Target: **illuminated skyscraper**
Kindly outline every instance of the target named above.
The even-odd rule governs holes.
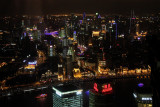
[[[63,58],[65,58],[67,54],[68,50],[68,38],[66,36],[62,41],[63,53]]]
[[[60,35],[59,33],[60,37],[64,38],[65,36],[65,29],[63,28],[60,29]]]
[[[140,32],[139,29],[139,24],[137,22],[136,27],[136,35],[138,36]]]
[[[84,11],[83,16],[83,23],[86,23],[86,15]]]
[[[138,86],[139,84],[139,88],[134,91],[133,95],[136,101],[136,103],[137,107],[152,107],[152,98],[153,94],[152,93],[152,89],[150,88],[146,88],[142,87],[143,85],[143,83],[139,83]]]
[[[77,41],[77,32],[75,31],[74,30],[73,35],[74,41]]]
[[[108,79],[106,80],[97,79],[96,81],[95,79],[94,88],[89,91],[89,107],[114,107],[114,103],[112,102],[114,102],[113,93],[112,84],[111,80]]]
[[[66,66],[67,74],[68,78],[72,78],[73,76],[73,69],[72,56],[71,55],[67,55],[66,58]]]
[[[55,86],[52,87],[54,91],[53,96],[53,107],[83,107],[82,90],[83,92],[83,90],[76,87],[76,86],[70,84],[68,85],[59,84],[61,85]]]
[[[48,54],[49,56],[53,56],[53,46],[51,45],[50,44]]]
[[[131,10],[130,25],[129,30],[130,35],[131,33],[135,33],[136,29],[136,19],[135,15],[134,10]]]
[[[58,80],[63,80],[64,79],[63,66],[62,57],[60,55],[60,62],[58,64]]]
[[[22,27],[24,27],[24,20],[22,20]]]
[[[109,28],[108,29],[110,41],[110,48],[114,46],[115,46],[117,38],[117,24],[115,20],[110,20],[109,23]]]

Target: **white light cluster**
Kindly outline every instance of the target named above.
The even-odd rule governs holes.
[[[133,95],[136,99],[137,97],[137,96],[134,92]]]
[[[56,94],[60,96],[61,96],[61,92],[57,91],[56,90]]]
[[[78,95],[82,94],[82,91],[77,91],[76,95],[77,94]]]
[[[37,61],[33,61],[35,62],[28,62],[29,65],[36,65],[37,63]]]
[[[142,100],[152,100],[152,98],[151,97],[145,98],[147,97],[142,97]]]

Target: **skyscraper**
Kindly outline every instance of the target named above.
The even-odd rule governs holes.
[[[129,34],[134,33],[135,33],[136,29],[136,19],[135,15],[134,10],[131,10],[130,25],[129,30]]]
[[[89,92],[89,107],[114,107],[114,103],[112,102],[114,102],[113,93],[112,85],[112,81],[108,79],[104,80],[103,78],[103,80],[99,79],[96,79],[94,85],[93,90],[92,88]]]
[[[52,87],[54,91],[53,96],[53,107],[83,107],[82,104],[83,106],[82,92],[83,90],[76,87],[76,86],[69,84],[65,85],[61,84],[57,86],[54,86]]]
[[[152,93],[152,89],[150,88],[146,88],[140,86],[142,85],[144,84],[140,83],[138,84],[140,87],[135,90],[133,94],[134,97],[136,101],[136,106],[139,107],[152,107],[152,98],[153,94]]]
[[[66,66],[67,74],[68,78],[72,78],[73,76],[73,69],[72,60],[72,56],[71,55],[67,55],[66,60]]]

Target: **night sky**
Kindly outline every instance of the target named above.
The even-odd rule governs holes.
[[[103,13],[107,14],[107,13],[111,14],[112,13],[118,13],[123,14],[130,13],[130,10],[133,9],[135,10],[135,13],[140,14],[152,12],[159,10],[160,10],[160,0],[1,0],[0,7],[0,15],[5,15],[24,14],[48,14],[67,13],[83,13],[84,11],[87,13],[93,13],[98,12],[103,14]]]

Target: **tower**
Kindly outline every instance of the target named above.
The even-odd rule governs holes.
[[[139,24],[137,22],[136,27],[136,35],[138,36],[140,32],[139,31]]]
[[[24,20],[22,20],[22,26],[24,29]]]
[[[63,66],[60,62],[60,64],[58,64],[58,80],[63,80]]]
[[[135,33],[135,23],[136,19],[135,15],[134,10],[131,10],[130,25],[129,30],[129,34],[134,33]]]
[[[108,29],[109,35],[110,41],[109,39],[110,43],[110,47],[111,49],[114,45],[115,46],[117,38],[117,24],[115,20],[110,20],[109,23],[109,28]]]
[[[72,57],[71,55],[67,55],[66,58],[66,66],[67,74],[66,74],[69,79],[73,77],[73,71],[72,73],[73,70]]]
[[[94,83],[93,90],[92,88],[89,92],[89,107],[114,107],[114,103],[112,102],[114,102],[114,98],[112,85],[112,81],[108,79],[96,79]]]
[[[69,84],[64,84],[66,85],[61,84],[57,86],[54,86],[52,87],[54,91],[53,96],[53,107],[83,107],[82,91],[84,90],[80,89],[73,85]]]
[[[84,11],[83,16],[83,23],[86,23],[86,13]]]

